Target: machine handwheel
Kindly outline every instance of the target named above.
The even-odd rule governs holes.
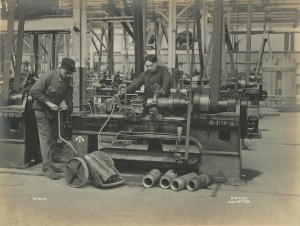
[[[89,176],[89,171],[86,162],[82,159],[78,157],[73,157],[75,158],[71,158],[66,164],[64,172],[65,172],[65,179],[68,184],[72,187],[78,188],[84,185],[87,181]]]

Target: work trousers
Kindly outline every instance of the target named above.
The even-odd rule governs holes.
[[[58,124],[57,111],[50,112],[48,111],[43,111],[35,110],[35,116],[36,118],[39,135],[40,145],[41,152],[43,160],[42,166],[42,170],[45,171],[49,168],[52,168],[53,164],[54,152],[55,151],[58,137]]]

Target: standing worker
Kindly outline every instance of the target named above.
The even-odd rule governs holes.
[[[153,97],[155,91],[158,87],[160,97],[161,96],[169,96],[170,92],[171,82],[171,77],[166,66],[161,66],[157,64],[157,56],[155,55],[150,55],[145,58],[145,63],[146,71],[141,73],[137,78],[133,80],[131,84],[126,87],[126,93],[131,93],[135,91],[141,87],[143,85],[145,85],[144,93],[144,97],[145,99]],[[120,91],[119,96],[125,95],[125,91]]]
[[[40,145],[43,162],[42,165],[42,169],[45,176],[53,180],[57,180],[61,177],[56,173],[61,173],[62,169],[58,168],[53,165],[53,155],[55,150],[58,137],[58,110],[67,110],[67,103],[71,95],[70,77],[75,70],[75,61],[69,58],[63,58],[60,69],[50,70],[41,75],[41,76],[32,87],[29,92],[33,99],[33,109],[35,110],[35,114],[39,135]]]

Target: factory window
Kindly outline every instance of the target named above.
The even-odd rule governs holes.
[[[223,141],[230,141],[231,139],[231,134],[229,129],[220,129],[219,132],[219,139]]]

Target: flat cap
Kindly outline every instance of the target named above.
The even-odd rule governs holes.
[[[73,59],[69,58],[63,58],[62,60],[61,67],[65,69],[66,71],[71,72],[72,72],[72,73],[76,71],[75,66],[75,61]]]

